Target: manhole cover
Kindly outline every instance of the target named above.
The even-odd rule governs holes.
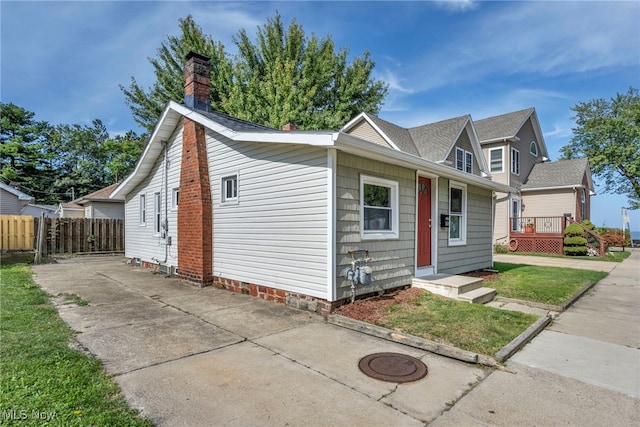
[[[401,383],[416,381],[425,377],[428,372],[427,366],[419,360],[413,357],[404,354],[387,352],[385,353],[377,353],[366,356],[359,361],[359,368],[363,373],[372,378],[390,382]]]

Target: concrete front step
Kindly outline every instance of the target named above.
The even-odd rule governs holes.
[[[496,289],[482,287],[483,279],[474,277],[455,275],[438,274],[429,276],[412,279],[412,286],[430,291],[432,293],[449,298],[473,303],[482,304],[492,301],[496,294]]]
[[[414,278],[412,281],[412,286],[428,290],[433,293],[450,298],[457,299],[460,295],[482,287],[482,279],[480,278],[456,275],[440,274],[418,278]]]
[[[493,300],[496,294],[496,290],[492,288],[483,287],[465,293],[458,296],[458,300],[466,301],[477,304],[484,304],[489,302]]]

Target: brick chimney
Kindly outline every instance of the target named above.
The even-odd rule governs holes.
[[[190,52],[186,57],[186,61],[184,69],[185,85],[185,89],[184,104],[188,107],[206,111],[210,111],[210,77],[211,67],[209,58],[194,52]]]
[[[183,120],[182,151],[182,159],[180,175],[180,199],[178,209],[178,273],[180,278],[205,286],[213,283],[212,205],[206,145],[206,135],[204,126],[184,116]],[[210,71],[209,59],[201,55],[192,52],[187,55],[184,72],[185,78],[185,105],[189,107],[209,111]]]
[[[285,124],[282,128],[283,131],[293,131],[298,130],[298,128],[295,124],[288,122],[290,123]]]

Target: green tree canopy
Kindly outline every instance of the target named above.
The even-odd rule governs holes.
[[[132,170],[144,147],[146,136],[139,136],[132,131],[111,138],[101,120],[94,120],[91,125],[65,124],[53,126],[43,121],[36,121],[34,113],[16,105],[0,103],[1,128],[0,133],[0,162],[1,166],[0,179],[6,183],[13,181],[21,184],[24,192],[35,197],[38,204],[55,204],[73,199],[71,189],[76,197],[80,197],[122,180]]]
[[[35,114],[12,103],[0,103],[0,177],[4,183],[15,182],[25,186],[24,191],[28,194],[30,189],[39,189],[45,187],[50,182],[53,175],[51,164],[53,157],[53,152],[48,150],[47,141],[52,128],[47,122],[35,120]]]
[[[561,151],[564,158],[587,157],[594,175],[603,179],[606,192],[626,195],[630,202],[630,208],[635,209],[640,208],[640,97],[638,89],[630,87],[627,93],[617,95],[609,101],[602,99],[595,99],[575,105],[572,109],[575,113],[576,126],[573,130],[574,135],[568,145],[562,147]]]
[[[191,16],[180,20],[181,36],[168,38],[158,50],[158,57],[151,59],[157,82],[147,91],[140,87],[133,77],[130,89],[121,88],[137,122],[151,131],[168,99],[182,103],[184,96],[183,62],[186,54],[192,50],[210,57],[212,66],[211,76],[212,88],[210,98],[213,109],[243,119],[278,128],[289,122],[295,123],[301,129],[337,129],[361,111],[378,113],[387,92],[387,84],[372,78],[372,72],[375,65],[368,53],[347,62],[348,50],[344,48],[337,51],[331,38],[306,37],[303,28],[294,20],[286,29],[279,15],[277,15],[257,30],[257,41],[253,41],[244,29],[240,30],[233,40],[238,52],[233,58],[224,52],[223,46],[201,32]]]

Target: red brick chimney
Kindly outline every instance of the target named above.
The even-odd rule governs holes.
[[[291,131],[298,130],[298,128],[295,124],[288,122],[290,123],[285,124],[282,128],[283,131]]]
[[[205,286],[213,283],[212,204],[206,146],[206,136],[204,126],[184,116],[183,121],[182,150],[182,160],[180,178],[180,199],[178,209],[178,273],[180,278]],[[192,52],[187,55],[184,71],[185,79],[185,106],[209,111],[210,71],[210,63],[207,57]]]

